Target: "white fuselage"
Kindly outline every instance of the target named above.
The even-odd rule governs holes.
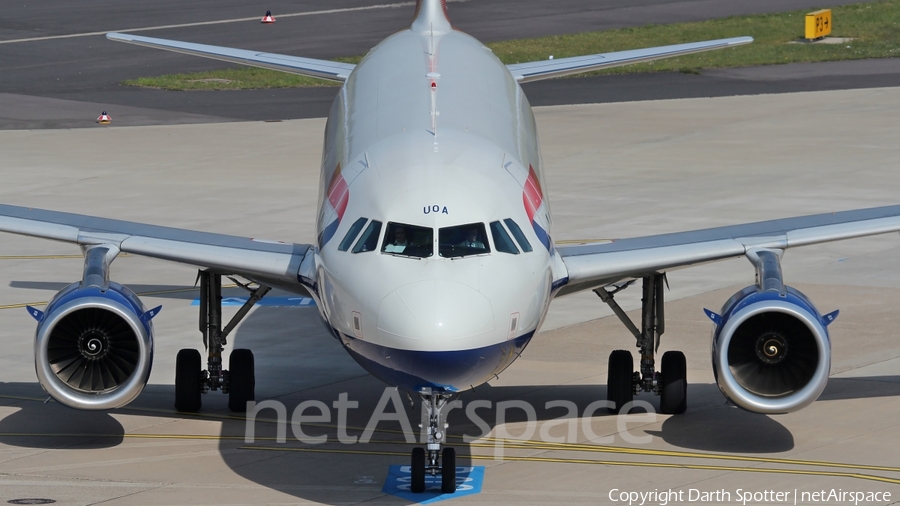
[[[454,30],[438,32],[407,30],[394,34],[373,49],[353,71],[335,101],[326,126],[320,194],[319,237],[316,279],[318,306],[331,330],[363,366],[382,380],[410,389],[437,388],[453,391],[473,387],[493,377],[513,361],[543,321],[549,306],[555,278],[548,205],[542,190],[541,161],[533,113],[517,82],[489,49],[470,36]],[[499,251],[494,237],[489,240],[489,253],[450,258],[443,255],[439,229],[480,222],[491,238],[491,222],[512,219],[521,229],[533,251],[525,252],[519,243],[516,254]],[[420,258],[382,252],[389,222],[433,229],[433,254]],[[375,251],[338,250],[354,223],[362,218],[383,223]]]

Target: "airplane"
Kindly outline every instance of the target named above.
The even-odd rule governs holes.
[[[621,412],[639,391],[658,394],[661,413],[680,414],[686,410],[686,364],[683,352],[666,351],[657,367],[656,352],[665,329],[664,292],[667,271],[743,256],[756,268],[757,281],[728,298],[720,312],[706,311],[713,324],[712,359],[717,385],[731,403],[755,413],[783,413],[800,409],[817,399],[829,378],[831,349],[827,328],[838,312],[822,315],[805,294],[783,283],[780,259],[785,249],[900,230],[900,206],[864,209],[601,242],[557,246],[554,239],[536,125],[521,83],[751,43],[750,36],[505,65],[482,43],[451,26],[445,0],[418,0],[411,25],[381,42],[357,65],[117,33],[106,34],[112,40],[342,82],[326,122],[319,194],[316,244],[282,243],[0,204],[0,231],[78,244],[85,254],[83,277],[57,293],[44,310],[27,308],[36,321],[35,360],[39,383],[56,401],[77,409],[104,410],[126,405],[137,397],[148,380],[153,354],[153,322],[161,308],[147,309],[133,291],[110,279],[110,266],[120,252],[197,266],[200,287],[199,324],[208,357],[205,370],[198,349],[182,349],[176,357],[175,407],[184,412],[198,412],[204,392],[219,390],[229,395],[229,409],[242,412],[255,396],[255,365],[251,350],[233,349],[226,370],[222,357],[229,333],[273,287],[311,296],[326,327],[360,365],[378,379],[418,396],[428,417],[425,446],[411,450],[412,491],[423,492],[426,474],[441,475],[442,492],[455,492],[455,450],[445,445],[445,407],[455,395],[491,380],[514,362],[541,326],[554,298],[590,289],[609,305],[633,336],[641,358],[637,371],[630,350],[612,350],[608,366],[608,396],[613,412]],[[222,326],[222,277],[243,277],[250,296],[230,322]],[[614,295],[641,280],[643,293],[640,328],[623,312]]]

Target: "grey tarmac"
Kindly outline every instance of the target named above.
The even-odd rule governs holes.
[[[50,0],[37,3],[17,2],[5,6],[0,25],[0,129],[95,127],[94,119],[105,109],[113,118],[113,125],[192,123],[198,115],[217,121],[252,120],[283,120],[326,116],[338,88],[236,91],[221,93],[150,90],[120,86],[121,81],[138,77],[224,68],[224,63],[117,43],[103,39],[102,32],[167,26],[135,33],[149,36],[319,58],[363,54],[385,37],[404,27],[412,16],[412,2],[386,0],[304,1],[275,0],[262,7],[234,0],[183,2],[156,0],[139,4],[97,0],[87,3]],[[753,14],[817,8],[820,4],[811,0],[757,0],[749,3],[726,0],[570,0],[555,2],[536,0],[449,0],[448,9],[455,26],[485,42]],[[872,64],[877,69],[849,70],[842,63],[816,65],[817,78],[795,76],[807,65],[787,65],[776,80],[768,68],[739,70],[739,75],[715,71],[693,76],[674,73],[550,80],[524,86],[532,105],[594,103],[896,86],[900,85],[897,58]],[[258,23],[267,8],[272,10],[278,21],[270,26]],[[859,0],[841,0],[838,4],[857,4]]]
[[[575,440],[570,443],[513,442],[527,429],[520,416],[491,429],[509,434],[503,461],[494,460],[495,443],[489,439],[457,444],[461,464],[485,465],[486,478],[482,494],[454,499],[457,504],[622,504],[620,492],[701,491],[756,492],[840,490],[900,494],[898,398],[900,394],[900,344],[896,338],[900,245],[896,234],[789,251],[783,262],[786,282],[805,291],[823,312],[841,308],[841,315],[831,327],[834,355],[831,380],[821,399],[800,412],[776,416],[753,415],[728,405],[715,386],[709,359],[710,325],[701,308],[717,310],[729,295],[754,281],[753,267],[742,259],[672,272],[662,350],[683,349],[688,360],[688,412],[680,417],[636,413],[619,419],[601,412],[578,422]],[[144,294],[147,306],[164,305],[156,321],[156,359],[148,387],[132,406],[104,413],[78,412],[47,402],[34,376],[32,357],[33,322],[20,305],[40,303],[80,276],[82,261],[75,246],[4,235],[0,249],[0,499],[49,498],[60,504],[407,504],[380,491],[389,465],[406,463],[409,447],[392,432],[375,433],[380,442],[351,445],[330,442],[312,449],[289,437],[286,443],[273,442],[276,424],[257,421],[255,443],[244,443],[246,421],[228,412],[225,395],[208,393],[200,416],[181,415],[172,410],[174,357],[180,347],[200,347],[192,268],[129,256],[116,259],[111,277]],[[546,107],[536,108],[557,239],[597,239],[633,236],[896,203],[900,193],[898,127],[900,88],[889,88]],[[279,122],[229,122],[86,129],[0,130],[0,202],[271,239],[312,242],[324,119],[303,119]],[[581,412],[592,402],[604,398],[608,352],[632,347],[632,337],[592,293],[555,300],[545,327],[515,364],[488,385],[462,395],[464,402],[518,400],[536,405],[540,426],[564,413],[543,407],[552,400],[572,400]],[[257,359],[257,397],[282,401],[290,410],[304,400],[336,401],[342,392],[361,404],[350,412],[349,426],[364,427],[385,386],[364,373],[325,331],[312,308],[260,307],[239,326],[230,345],[253,349]],[[479,433],[462,412],[451,412],[451,436]],[[633,317],[639,304],[639,290],[629,289],[618,300]],[[332,427],[308,427],[308,433],[336,435]],[[630,443],[631,437],[651,437],[647,443]],[[607,441],[590,441],[585,428]],[[550,436],[564,436],[564,427],[554,427]],[[654,396],[641,395],[653,407]]]

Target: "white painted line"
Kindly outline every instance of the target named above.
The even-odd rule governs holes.
[[[104,35],[110,32],[135,32],[187,27],[222,24],[261,20],[260,16],[252,17],[179,24],[109,30],[61,35],[5,40],[0,41],[0,44],[5,44],[49,40],[82,37]],[[414,1],[349,8],[322,10],[283,14],[277,14],[276,18],[311,16],[381,9],[391,9],[416,5]],[[471,0],[447,0],[447,2],[467,2]]]

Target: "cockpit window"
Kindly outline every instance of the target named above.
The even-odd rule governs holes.
[[[441,228],[439,231],[439,253],[441,257],[450,258],[490,253],[490,249],[485,232],[485,228],[483,223],[473,223],[454,227]]]
[[[503,220],[518,243],[521,248],[523,252],[532,252],[532,247],[522,231],[515,221],[508,218]]]
[[[373,220],[366,229],[352,250],[352,253],[356,253],[373,251],[377,248],[377,244],[381,229],[383,223]]]
[[[512,239],[506,231],[502,224],[498,221],[490,222],[490,227],[494,245],[497,251],[505,253],[515,254],[519,254],[519,250],[514,244]]]
[[[367,218],[360,218],[354,222],[341,242],[338,248],[339,251],[347,251],[350,247],[368,220]]]
[[[389,222],[388,225],[381,251],[384,253],[419,258],[425,258],[433,256],[433,229],[406,224]]]

